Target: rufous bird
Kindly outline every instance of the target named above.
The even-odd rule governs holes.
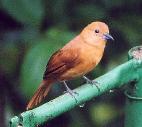
[[[46,70],[43,77],[43,80],[40,85],[38,89],[35,93],[34,95],[27,106],[27,110],[32,108],[41,102],[47,95],[53,83],[58,82],[63,82],[68,93],[73,96],[75,92],[74,92],[67,86],[66,81],[80,76],[84,76],[82,77],[87,80],[88,83],[95,84],[98,89],[98,85],[93,81],[87,78],[85,75],[86,74],[96,67],[96,66],[100,61],[103,55],[107,40],[110,39],[114,40],[112,36],[109,33],[109,29],[107,25],[105,23],[101,22],[92,22],[92,23],[88,25],[83,29],[79,35],[78,35],[68,43],[62,48],[60,49],[52,55],[46,67]]]

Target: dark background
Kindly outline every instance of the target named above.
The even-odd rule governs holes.
[[[71,0],[0,0],[0,127],[6,127],[10,118],[24,111],[29,100],[37,88],[42,78],[45,68],[47,62],[52,53],[61,47],[79,33],[85,25],[93,21],[103,21],[109,25],[111,35],[115,38],[115,42],[109,42],[105,51],[105,55],[96,70],[87,75],[88,77],[93,78],[97,77],[103,74],[124,62],[127,61],[127,53],[130,48],[134,46],[141,45],[142,41],[142,0],[98,0],[77,0],[79,1]],[[42,126],[57,127],[99,127],[124,127],[124,113],[125,97],[123,93],[124,89],[118,89],[113,92],[106,93],[85,104],[83,108],[77,107]],[[62,94],[63,90],[61,85],[55,84],[45,102]],[[80,78],[69,82],[71,89],[76,88],[85,81]]]

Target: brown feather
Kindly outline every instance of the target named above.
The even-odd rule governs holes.
[[[43,80],[38,89],[35,93],[31,100],[30,101],[27,106],[27,110],[31,109],[32,108],[41,102],[45,97],[48,93],[51,87],[52,83],[52,81],[48,80],[44,81],[46,80]]]
[[[57,77],[59,80],[60,75],[61,75],[71,68],[75,66],[76,64],[80,62],[80,59],[78,59],[79,57],[78,58],[79,50],[77,53],[77,49],[66,49],[64,50],[60,50],[53,54],[49,61],[47,65],[46,70],[44,74],[43,79],[47,79],[52,77],[52,78],[56,79]]]

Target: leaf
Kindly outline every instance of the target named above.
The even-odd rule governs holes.
[[[17,63],[18,63],[17,59],[19,54],[19,51],[16,45],[14,44],[16,43],[8,43],[6,44],[1,44],[0,49],[1,53],[0,54],[0,60],[1,58],[0,63],[0,68],[1,72],[5,72],[7,74],[11,74],[11,75],[15,72]]]
[[[81,21],[85,21],[87,23],[91,21],[94,21],[98,19],[102,19],[105,18],[106,14],[106,13],[105,9],[101,7],[98,5],[80,5],[76,10],[76,16],[77,14],[76,18]]]
[[[140,45],[141,43],[142,37],[140,33],[142,33],[141,24],[142,26],[142,20],[141,16],[129,15],[131,16],[126,15],[128,16],[125,16],[121,18],[118,20],[112,22],[113,25],[115,29],[118,29],[123,34],[125,39],[130,43],[128,44],[132,47],[133,46]],[[130,20],[132,22],[127,22]]]
[[[103,126],[107,124],[111,121],[119,116],[120,116],[122,111],[118,111],[120,110],[115,106],[113,104],[109,104],[105,103],[102,102],[102,103],[95,104],[95,106],[92,105],[89,112],[92,120],[95,124],[102,127]]]
[[[102,0],[103,4],[108,8],[113,8],[121,6],[126,3],[122,0],[113,0],[115,1]]]
[[[40,25],[40,23],[43,17],[44,13],[44,7],[42,1],[43,0],[36,0],[32,1],[30,0],[1,0],[2,7],[14,18],[19,21],[25,24],[30,24],[28,25],[36,26]]]

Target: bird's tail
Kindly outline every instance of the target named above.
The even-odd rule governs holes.
[[[26,109],[28,110],[32,108],[41,102],[45,97],[48,93],[51,87],[52,83],[52,81],[48,80],[43,80],[40,85],[38,89],[35,93],[34,95],[28,104]]]

